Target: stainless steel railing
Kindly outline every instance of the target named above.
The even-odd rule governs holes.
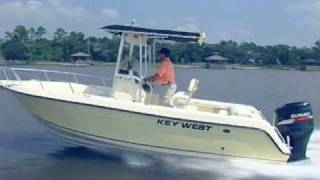
[[[33,69],[23,68],[0,68],[0,72],[3,76],[2,75],[2,79],[0,75],[0,80],[11,80],[16,81],[13,83],[21,83],[25,78],[22,73],[22,72],[31,74],[33,73],[37,73],[37,77],[29,79],[34,79],[39,81],[40,85],[44,90],[45,88],[44,84],[43,86],[43,81],[48,81],[65,82],[69,83],[70,88],[73,93],[75,92],[73,86],[72,88],[72,83],[90,84],[81,82],[80,81],[81,78],[88,78],[97,80],[101,83],[95,83],[98,85],[107,86],[107,82],[110,82],[114,79],[93,75],[83,74],[71,72],[67,72],[52,70]],[[54,75],[62,75],[66,76],[71,77],[71,80],[68,80],[68,78],[65,78],[57,80]]]

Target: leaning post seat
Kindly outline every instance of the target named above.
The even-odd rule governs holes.
[[[185,108],[189,102],[192,96],[198,89],[199,80],[198,80],[194,78],[190,81],[189,85],[188,90],[187,92],[178,92],[174,94],[170,100],[170,106],[180,108]]]

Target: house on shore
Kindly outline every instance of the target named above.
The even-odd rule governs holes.
[[[305,60],[301,60],[301,70],[304,71],[320,71],[320,60],[310,59],[303,59]]]
[[[228,62],[228,59],[222,56],[217,53],[214,54],[205,58],[206,64],[206,68],[211,69],[226,69],[226,66]]]
[[[91,56],[89,54],[82,52],[76,52],[78,53],[71,54],[71,58],[72,62],[76,64],[78,66],[87,66],[91,64]]]

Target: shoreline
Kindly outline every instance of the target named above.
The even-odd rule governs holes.
[[[12,61],[0,60],[0,66],[13,66],[24,65],[41,66],[72,66],[76,67],[87,66],[113,66],[116,64],[114,63],[107,62],[91,61],[87,63],[80,63],[78,64],[70,62],[66,62],[48,61]]]
[[[22,65],[43,66],[63,66],[78,67],[95,66],[99,67],[108,66],[115,66],[115,62],[107,62],[91,61],[87,63],[82,63],[78,64],[69,62],[44,61],[12,61],[0,60],[0,66],[17,66]],[[250,65],[232,64],[228,64],[223,68],[217,68],[207,69],[209,70],[263,70],[273,70],[294,71],[320,71],[320,66],[294,66],[274,65],[270,65],[260,66]],[[176,62],[175,67],[180,68],[200,68],[206,69],[208,68],[205,68],[205,63],[197,63],[181,64],[177,63]]]

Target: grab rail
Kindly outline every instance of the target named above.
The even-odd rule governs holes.
[[[41,80],[41,78],[36,79],[39,81],[41,88],[44,89],[45,89],[45,87],[42,82],[43,81],[52,81],[52,80],[49,76],[49,74],[58,74],[71,76],[73,78],[73,82],[71,82],[65,79],[62,81],[67,82],[68,82],[71,90],[73,93],[75,92],[73,86],[72,88],[72,83],[79,83],[79,78],[82,77],[98,79],[101,83],[101,85],[106,86],[107,86],[107,81],[112,81],[113,79],[100,76],[84,74],[71,72],[67,72],[52,70],[33,69],[23,68],[0,68],[1,71],[5,78],[5,80],[11,80],[9,77],[8,72],[11,71],[14,77],[14,80],[18,81],[21,83],[22,76],[18,73],[25,72],[31,72],[29,73],[36,72],[43,73],[43,77],[45,77],[45,80]]]

